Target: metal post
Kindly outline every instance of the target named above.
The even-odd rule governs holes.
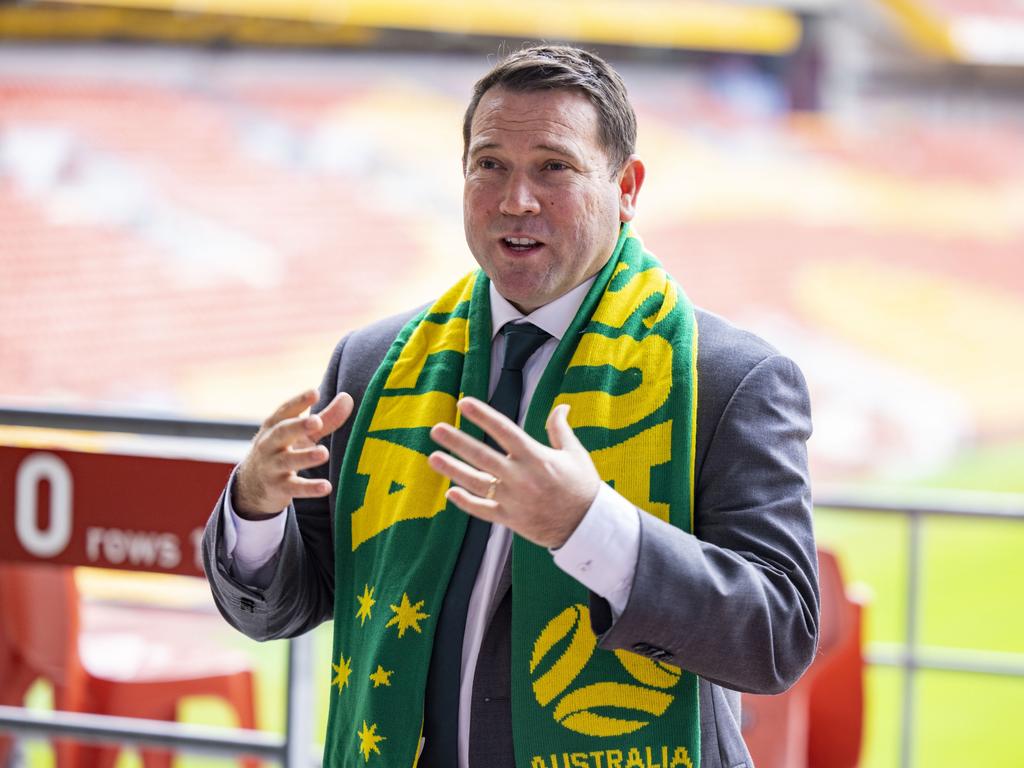
[[[284,768],[310,768],[312,761],[311,755],[313,711],[312,668],[313,643],[311,632],[289,639],[288,649],[287,688],[287,709],[285,731],[284,758]]]
[[[905,621],[905,651],[903,657],[903,667],[904,675],[903,684],[902,729],[900,764],[901,768],[909,768],[913,765],[916,692],[916,678],[918,659],[919,632],[918,627],[918,610],[921,594],[921,534],[922,519],[920,513],[913,511],[909,513],[907,581]]]

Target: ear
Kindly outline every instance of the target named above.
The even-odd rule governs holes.
[[[631,221],[635,215],[637,198],[645,177],[645,166],[639,156],[634,154],[629,157],[619,174],[617,180],[619,191],[620,221],[625,222]]]

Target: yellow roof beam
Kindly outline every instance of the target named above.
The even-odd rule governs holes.
[[[757,7],[710,0],[643,0],[627,4],[605,0],[521,0],[507,4],[482,3],[476,0],[104,0],[99,3],[84,3],[79,0],[55,0],[70,5],[86,5],[309,22],[357,27],[428,31],[454,34],[533,39],[560,39],[591,43],[782,55],[794,50],[801,38],[801,24],[796,15],[780,8]]]
[[[908,39],[922,52],[945,59],[960,61],[960,55],[952,37],[948,22],[924,2],[917,0],[881,0],[895,15]]]
[[[148,9],[79,6],[72,7],[0,5],[0,37],[11,39],[46,40],[90,40],[115,38],[141,41],[205,43],[227,41],[244,45],[268,45],[288,47],[323,46],[355,46],[372,44],[379,36],[375,30],[360,27],[327,25],[280,19],[246,18],[191,14],[177,14]]]

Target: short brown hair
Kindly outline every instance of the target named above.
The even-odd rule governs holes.
[[[596,55],[576,47],[561,45],[534,45],[510,54],[499,62],[475,84],[472,97],[465,114],[463,126],[464,149],[463,168],[467,162],[472,120],[482,97],[490,88],[499,87],[516,93],[552,89],[570,89],[583,92],[590,100],[598,112],[600,138],[614,171],[619,170],[635,150],[636,136],[636,118],[621,77],[602,59]]]

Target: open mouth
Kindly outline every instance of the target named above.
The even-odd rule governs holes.
[[[542,247],[545,244],[532,238],[524,237],[505,237],[501,241],[505,248],[514,253],[518,253],[523,254],[535,251]]]

